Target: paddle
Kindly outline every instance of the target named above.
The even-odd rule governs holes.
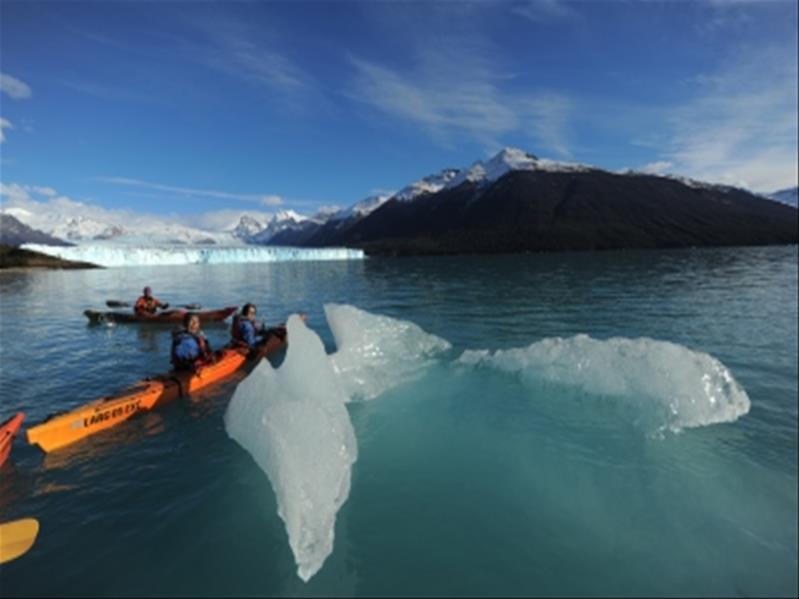
[[[116,300],[106,300],[106,305],[111,308],[126,308],[131,307],[131,304],[128,302]],[[201,304],[191,303],[193,304],[178,305],[177,307],[186,309],[191,310],[198,310],[202,308]],[[170,304],[166,304],[167,308]]]
[[[39,524],[37,520],[32,518],[25,518],[0,525],[0,563],[4,563],[10,561],[19,557],[25,553],[31,548],[35,541],[39,530]]]

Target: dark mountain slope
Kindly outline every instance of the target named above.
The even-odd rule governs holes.
[[[797,243],[797,209],[769,201],[739,189],[715,186],[694,186],[675,179],[645,175],[621,175],[599,170],[572,172],[543,171],[513,171],[491,184],[482,187],[469,183],[409,202],[391,200],[341,234],[319,242],[311,237],[311,245],[344,245],[362,247],[371,253],[469,253],[736,245]]]

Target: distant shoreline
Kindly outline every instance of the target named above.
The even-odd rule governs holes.
[[[39,269],[94,269],[103,267],[87,262],[80,262],[67,260],[28,250],[6,245],[0,245],[0,270],[5,271],[12,271]]]

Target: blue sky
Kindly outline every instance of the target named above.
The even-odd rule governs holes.
[[[521,147],[541,157],[587,163],[612,170],[634,168],[673,173],[769,191],[797,184],[797,2],[650,1],[357,2],[106,2],[102,3],[1,1],[0,95],[3,202],[69,200],[105,209],[169,215],[209,226],[242,211],[264,213],[287,207],[308,214],[322,206],[345,206],[379,191],[393,190],[444,167],[464,167],[507,146]]]

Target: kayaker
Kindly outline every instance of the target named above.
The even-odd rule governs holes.
[[[172,342],[171,361],[175,370],[193,370],[214,362],[215,357],[208,342],[200,328],[200,320],[197,314],[188,312],[184,317],[183,324],[184,328],[174,333]]]
[[[161,302],[156,298],[152,296],[152,289],[148,286],[143,289],[143,295],[138,298],[134,306],[134,312],[138,315],[152,315],[156,314],[158,308],[167,309],[170,304]]]
[[[252,349],[265,342],[269,333],[265,328],[263,324],[259,324],[255,321],[257,310],[256,306],[251,303],[246,303],[242,308],[240,314],[234,316],[231,328],[232,344]]]

